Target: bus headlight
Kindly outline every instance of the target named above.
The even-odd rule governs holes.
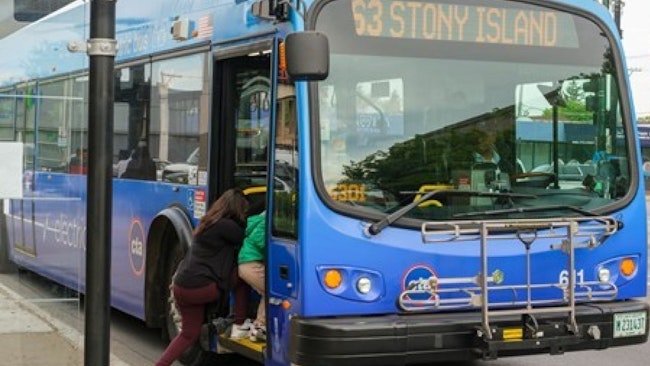
[[[383,277],[380,272],[367,268],[362,268],[350,266],[323,265],[316,267],[319,282],[323,290],[332,295],[342,298],[355,301],[370,302],[376,301],[384,295],[385,287]]]
[[[362,294],[367,294],[371,291],[372,287],[372,284],[370,279],[366,277],[360,277],[357,281],[356,285],[357,291],[358,291]]]
[[[609,269],[604,267],[602,267],[598,269],[598,278],[601,283],[609,283],[609,282],[611,278],[611,273]]]
[[[643,285],[645,288],[645,280],[636,275],[639,273],[639,264],[641,260],[639,254],[634,254],[632,255],[620,256],[609,259],[599,263],[594,268],[594,276],[604,285],[611,283],[618,287],[623,286],[632,280],[643,281]],[[608,283],[603,282],[604,280],[604,276],[608,276]]]

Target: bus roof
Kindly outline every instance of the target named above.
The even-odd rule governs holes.
[[[116,6],[116,38],[118,42],[118,53],[115,60],[119,62],[200,44],[219,43],[245,35],[271,33],[277,28],[272,22],[259,19],[250,14],[250,3],[235,0],[197,1],[187,1],[165,0],[144,3],[140,0],[120,0]],[[70,42],[85,42],[89,37],[88,19],[90,18],[90,1],[77,0],[65,7],[15,32],[0,40],[0,48],[7,51],[13,56],[0,58],[0,86],[17,83],[37,78],[48,77],[85,69],[89,60],[85,53],[71,53],[67,47]]]

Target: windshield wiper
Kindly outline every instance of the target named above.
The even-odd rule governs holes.
[[[463,213],[453,215],[454,218],[463,217],[486,216],[508,214],[515,213],[536,212],[558,210],[568,210],[589,217],[594,217],[599,215],[593,212],[588,210],[582,209],[576,206],[566,205],[548,205],[544,206],[528,207],[511,208],[507,209],[491,210],[473,212]]]
[[[460,196],[477,197],[516,198],[537,198],[537,195],[511,193],[497,192],[469,191],[461,190],[434,190],[423,194],[420,198],[392,213],[380,220],[368,226],[366,230],[369,235],[377,235],[386,227],[405,215],[419,205],[435,196],[447,195]],[[415,194],[422,192],[413,192]]]

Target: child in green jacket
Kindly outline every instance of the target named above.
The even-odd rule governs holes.
[[[266,339],[265,314],[265,303],[264,299],[265,289],[265,266],[266,226],[266,210],[261,213],[247,218],[247,224],[245,232],[245,238],[238,257],[238,270],[240,278],[246,282],[257,292],[261,295],[260,302],[257,311],[256,319],[248,335],[252,341],[261,341]],[[244,334],[235,334],[234,330],[230,337],[237,338],[241,338]]]

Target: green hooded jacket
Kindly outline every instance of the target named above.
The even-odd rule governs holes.
[[[266,211],[253,216],[250,216],[247,220],[247,225],[245,231],[245,238],[238,257],[238,263],[245,263],[253,261],[265,261],[265,249],[266,241],[265,243],[266,225]]]

